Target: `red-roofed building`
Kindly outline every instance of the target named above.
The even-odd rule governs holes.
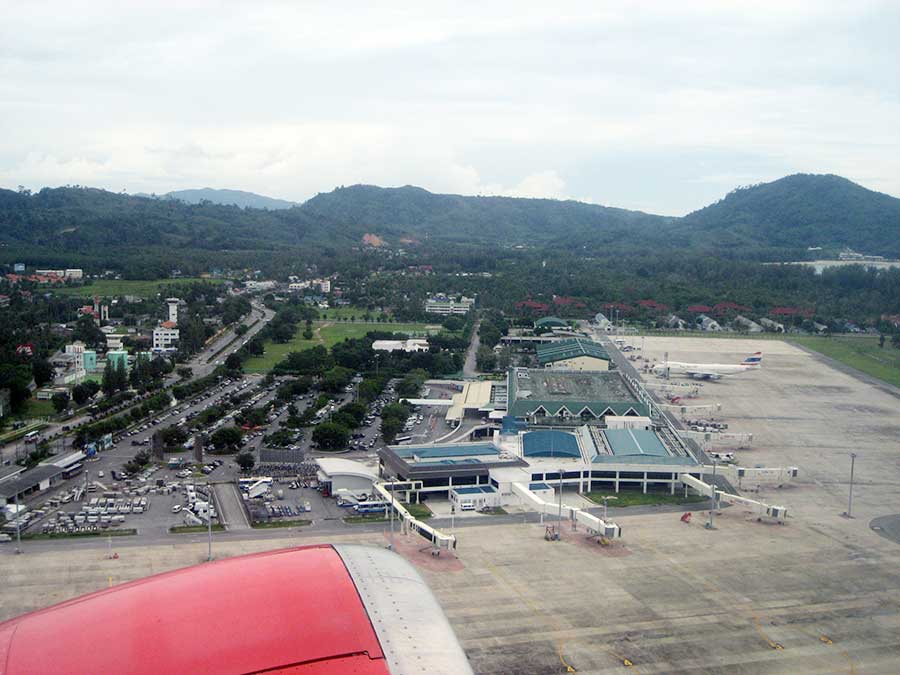
[[[808,309],[784,306],[785,307],[777,307],[771,310],[770,314],[774,316],[794,316],[798,315],[807,318],[812,317],[814,313],[812,309]]]
[[[697,304],[686,307],[688,312],[700,314],[701,313],[708,313],[712,312],[712,308],[709,306],[701,304]]]
[[[740,312],[750,312],[751,308],[732,302],[722,302],[717,304],[713,307],[712,312],[718,315],[722,315],[729,311]]]
[[[648,299],[637,302],[640,307],[654,311],[667,311],[668,307],[651,299]]]
[[[515,303],[517,309],[535,312],[544,313],[549,312],[549,305],[531,300],[532,299],[529,299]]]
[[[172,329],[177,328],[177,323],[173,321],[165,321],[160,324],[161,328]]]

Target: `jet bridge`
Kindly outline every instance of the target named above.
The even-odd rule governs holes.
[[[575,523],[579,523],[585,526],[592,535],[613,538],[620,535],[620,528],[614,523],[607,522],[584,510],[574,507],[546,501],[533,492],[524,484],[513,482],[511,486],[512,493],[518,495],[524,502],[528,504],[541,514],[556,515],[562,512],[562,516]]]
[[[787,516],[787,507],[770,505],[760,501],[725,492],[688,474],[680,474],[679,479],[685,485],[708,497],[714,498],[715,508],[722,503],[742,506],[757,515],[758,521],[765,517],[771,518],[780,524],[784,524]]]
[[[401,531],[405,533],[415,532],[432,543],[432,555],[438,556],[442,550],[452,551],[456,548],[456,537],[451,534],[446,534],[435,528],[413,517],[400,501],[396,499],[390,483],[376,482],[373,486],[378,493],[396,511],[401,522]],[[408,482],[402,484],[407,487]]]

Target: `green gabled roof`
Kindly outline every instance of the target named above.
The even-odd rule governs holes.
[[[586,356],[609,361],[610,357],[605,349],[597,343],[587,339],[575,338],[536,346],[537,356],[542,366],[563,360]]]
[[[568,327],[568,323],[560,318],[553,316],[548,316],[535,321],[534,326],[539,327],[549,326]]]
[[[528,417],[541,407],[550,416],[557,416],[564,406],[572,416],[578,416],[585,407],[593,414],[599,417],[608,409],[615,415],[626,415],[631,410],[638,415],[646,417],[649,413],[648,407],[636,398],[618,371],[599,371],[585,372],[565,370],[510,368],[507,379],[508,401],[508,415],[519,418]]]

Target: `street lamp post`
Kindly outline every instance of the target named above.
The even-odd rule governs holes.
[[[16,533],[17,541],[16,554],[22,553],[21,546],[21,534],[20,530],[21,524],[21,513],[19,507],[19,503],[18,492],[15,496],[16,516]]]
[[[709,520],[705,527],[708,529],[715,529],[714,524],[714,513],[716,506],[716,490],[715,481],[717,464],[717,460],[714,459],[713,466],[711,504]]]
[[[601,497],[603,501],[603,506],[604,510],[603,513],[603,519],[605,523],[608,519],[608,500],[617,500],[617,496],[605,496],[605,495]]]
[[[852,505],[853,493],[854,477],[855,461],[857,454],[852,452],[850,452],[851,462],[849,492],[848,503],[848,509],[844,515],[848,518],[852,518]]]
[[[561,466],[559,469],[559,498],[558,513],[557,534],[558,538],[561,534],[561,524],[562,504],[563,482],[563,469]]]
[[[207,506],[208,534],[208,561],[212,561],[212,517],[213,495],[212,486],[207,482],[207,489],[208,493],[207,498],[208,499]]]

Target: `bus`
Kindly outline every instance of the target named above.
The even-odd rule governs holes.
[[[377,513],[384,513],[388,507],[388,502],[371,500],[373,501],[360,502],[353,507],[356,512],[360,514]]]
[[[412,436],[402,436],[394,439],[396,444],[401,444],[410,442],[412,440]]]
[[[23,439],[26,444],[35,443],[39,440],[40,432],[36,430],[26,433]]]

